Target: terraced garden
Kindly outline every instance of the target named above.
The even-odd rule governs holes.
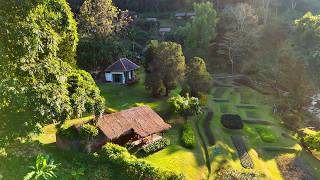
[[[223,86],[221,82],[212,90],[207,107],[209,111],[213,111],[214,115],[209,124],[209,127],[215,138],[215,145],[209,144],[209,138],[204,134],[206,146],[208,153],[207,159],[210,163],[211,171],[211,178],[217,177],[217,172],[222,169],[233,169],[242,173],[255,173],[259,178],[282,179],[284,174],[280,169],[275,157],[282,156],[287,156],[302,157],[304,163],[319,180],[320,176],[320,162],[313,158],[301,148],[297,140],[295,140],[283,126],[278,118],[272,114],[272,107],[267,105],[270,97],[262,95],[251,89],[246,87],[229,84]],[[235,130],[227,129],[221,124],[220,119],[223,114],[236,114],[240,116],[244,123],[243,129]],[[204,121],[207,123],[207,119],[203,118],[200,122]],[[245,149],[238,147],[245,144]]]

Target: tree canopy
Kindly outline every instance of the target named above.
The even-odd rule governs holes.
[[[185,58],[182,51],[181,45],[177,44],[173,42],[165,42],[151,41],[148,46],[148,49],[146,53],[146,74],[147,72],[145,83],[146,87],[152,89],[152,94],[155,96],[159,96],[161,93],[161,88],[164,87],[166,91],[167,96],[173,88],[174,89],[180,81],[184,79],[185,67]]]
[[[15,107],[20,110],[32,111],[45,119],[51,119],[64,120],[70,117],[73,117],[74,109],[78,109],[75,97],[68,89],[70,85],[67,78],[79,73],[84,77],[85,84],[91,85],[91,89],[97,93],[88,93],[89,98],[85,95],[84,101],[92,101],[93,107],[88,112],[96,111],[96,114],[100,114],[104,102],[99,93],[100,93],[89,74],[85,72],[80,72],[74,68],[75,60],[74,55],[77,47],[78,39],[76,23],[69,7],[65,0],[48,0],[44,1],[17,1],[3,2],[0,11],[1,18],[0,37],[0,41],[5,43],[1,48],[1,52],[0,71],[2,80],[0,86],[3,89],[4,95],[0,97],[6,104],[1,107],[8,107],[11,111]],[[82,90],[87,92],[87,88]]]

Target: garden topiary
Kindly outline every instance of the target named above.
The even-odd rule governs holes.
[[[242,120],[240,116],[235,114],[225,114],[221,116],[221,122],[224,127],[230,129],[242,129],[244,125]]]
[[[196,138],[195,134],[193,130],[192,123],[193,122],[190,121],[186,122],[183,126],[182,136],[181,138],[182,144],[184,147],[192,149],[193,148],[196,146]]]

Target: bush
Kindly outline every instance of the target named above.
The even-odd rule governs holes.
[[[301,141],[303,142],[305,146],[311,150],[315,150],[320,151],[320,131],[315,131],[308,129],[304,129],[303,132],[303,136],[301,137]]]
[[[167,146],[170,145],[170,140],[165,138],[163,138],[159,140],[154,142],[147,146],[143,148],[144,152],[149,153],[155,152],[162,149]]]
[[[240,116],[239,115],[229,114],[225,114],[221,116],[221,122],[224,127],[230,129],[242,129],[244,125]]]
[[[271,143],[275,142],[277,139],[276,137],[270,129],[260,126],[258,127],[256,127],[256,131],[257,131],[259,135],[262,140],[262,141],[266,142]]]
[[[161,169],[154,166],[148,163],[147,161],[139,159],[129,153],[126,148],[120,146],[115,144],[109,143],[108,143],[102,147],[101,154],[101,158],[102,160],[112,164],[116,165],[123,170],[122,172],[126,174],[127,177],[130,177],[130,179],[151,179],[158,180],[162,179],[179,180],[184,179],[184,176],[180,174],[175,173],[171,171]]]
[[[299,127],[300,118],[297,114],[289,113],[287,114],[286,114],[282,116],[282,120],[287,127],[292,130],[297,130]]]
[[[88,124],[83,124],[80,130],[80,136],[83,138],[89,138],[96,137],[99,133],[99,132],[98,128],[92,125],[87,123]]]
[[[174,112],[179,114],[185,116],[195,115],[201,113],[201,109],[199,101],[199,99],[195,97],[189,97],[187,94],[187,97],[183,97],[179,95],[177,96],[171,97],[168,101],[171,106],[171,107]]]
[[[194,132],[193,129],[191,121],[186,122],[183,126],[182,136],[181,141],[182,141],[182,145],[187,148],[194,148],[196,145],[196,137]]]
[[[63,138],[70,140],[78,139],[79,138],[79,134],[77,130],[72,126],[68,128],[64,128],[62,127],[58,128],[57,135],[58,135]]]

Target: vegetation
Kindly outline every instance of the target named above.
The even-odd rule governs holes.
[[[191,148],[191,149],[195,147],[196,145],[196,138],[195,133],[192,126],[192,122],[190,121],[188,121],[184,123],[182,133],[181,142],[182,140],[182,145],[186,147],[187,148]]]
[[[127,177],[130,176],[131,178],[138,179],[150,179],[148,178],[155,179],[172,179],[174,180],[183,179],[183,176],[166,170],[162,170],[158,168],[153,166],[147,162],[143,160],[139,159],[132,155],[130,155],[126,148],[110,143],[107,143],[107,144],[103,146],[102,151],[101,159],[106,162],[115,164],[116,165],[127,173]]]
[[[143,148],[143,151],[148,154],[154,152],[155,152],[164,148],[169,145],[170,145],[170,140],[166,139],[167,138],[163,138],[159,140],[150,144]]]
[[[99,91],[91,78],[84,78],[83,83],[88,84],[95,93],[90,92],[87,96],[80,97],[69,92],[69,83],[65,75],[72,76],[79,73],[79,76],[88,77],[87,72],[81,71],[74,68],[75,62],[75,53],[78,40],[76,23],[68,5],[64,0],[59,1],[33,2],[23,2],[17,1],[4,3],[0,12],[2,17],[1,22],[6,25],[1,27],[1,41],[5,43],[1,48],[2,55],[1,58],[1,88],[5,94],[0,98],[6,103],[2,105],[10,110],[30,111],[34,112],[39,119],[49,120],[54,119],[62,121],[74,116],[74,114],[81,115],[84,110],[90,112],[94,111],[97,115],[102,113],[103,101],[99,94]],[[84,109],[82,106],[90,101],[91,109]],[[70,103],[71,101],[76,102],[81,101],[78,107]],[[78,90],[85,93],[86,89]]]
[[[84,138],[92,138],[98,136],[99,132],[98,128],[97,127],[87,123],[83,125],[82,126],[80,130],[80,136],[82,136]]]
[[[162,87],[166,88],[165,89],[165,95],[168,96],[171,90],[175,89],[179,82],[184,79],[185,69],[185,58],[183,54],[182,49],[180,45],[173,42],[165,42],[151,41],[148,46],[148,49],[146,53],[146,75],[145,84],[147,88],[151,89],[152,95],[156,97],[161,95]]]
[[[257,128],[256,126],[256,131],[258,132],[261,139],[265,142],[267,142],[272,143],[276,141],[277,139],[273,133],[269,129],[262,126],[258,126]]]
[[[198,98],[192,97],[186,96],[188,97],[183,97],[179,95],[172,97],[168,100],[168,102],[171,106],[171,108],[174,112],[183,116],[187,116],[196,115],[200,113],[201,113],[201,109],[200,104]]]
[[[186,76],[186,83],[188,86],[190,90],[190,94],[193,96],[198,96],[201,94],[205,94],[209,92],[212,86],[213,82],[211,75],[208,73],[206,68],[205,61],[202,59],[198,57],[195,57],[191,59],[187,67]]]
[[[319,131],[315,131],[307,129],[304,129],[303,132],[303,137],[301,139],[304,144],[311,150],[313,150],[320,151],[320,133]]]
[[[55,171],[57,170],[58,164],[55,164],[53,159],[52,161],[48,155],[45,155],[39,154],[36,159],[36,161],[35,166],[31,166],[32,171],[29,172],[24,178],[24,180],[36,179],[48,179],[57,177]]]

